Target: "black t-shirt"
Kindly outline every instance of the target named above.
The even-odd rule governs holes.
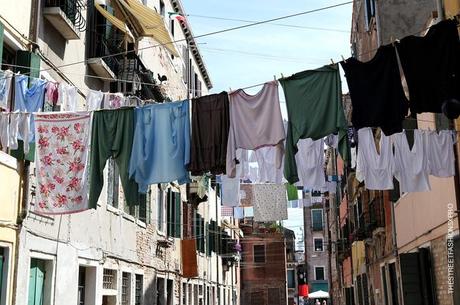
[[[431,27],[427,34],[423,37],[410,36],[403,38],[397,46],[401,62],[408,86],[410,101],[410,108],[412,113],[431,112],[437,113],[441,112],[442,103],[446,100],[452,98],[460,100],[460,46],[456,20],[445,20]]]
[[[380,127],[386,135],[390,135],[394,133],[402,131],[402,122],[408,111],[408,102],[403,91],[395,49],[392,45],[380,46],[373,59],[367,62],[361,62],[354,58],[350,58],[341,64],[344,70],[348,85],[352,104],[352,120],[353,126],[357,129],[365,127]]]

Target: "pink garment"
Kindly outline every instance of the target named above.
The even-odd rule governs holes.
[[[269,146],[276,146],[276,153],[275,164],[276,168],[281,168],[282,159],[284,154],[284,146],[285,132],[279,103],[278,84],[275,80],[264,84],[263,88],[256,95],[249,95],[244,90],[240,89],[229,94],[230,102],[230,126],[227,150],[227,162],[226,166],[227,176],[233,178],[236,174],[236,165],[237,161],[236,152],[238,148],[249,150],[256,150],[262,147]]]
[[[48,82],[46,86],[46,102],[51,105],[54,106],[57,104],[59,95],[58,85],[57,83],[49,82]]]
[[[34,211],[41,214],[65,214],[79,212],[88,209],[88,183],[86,174],[90,133],[90,113],[67,113],[35,114],[36,163],[37,183],[38,190]]]

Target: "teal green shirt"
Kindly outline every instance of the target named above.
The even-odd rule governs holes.
[[[310,138],[317,140],[333,133],[338,133],[339,139],[339,144],[338,148],[343,160],[348,161],[347,123],[343,110],[341,92],[341,83],[338,65],[336,64],[322,67],[315,70],[307,70],[279,80],[283,88],[286,100],[288,116],[288,126],[286,142],[286,150],[284,168],[285,179],[292,184],[299,181],[295,156],[298,150],[297,143],[300,139]]]

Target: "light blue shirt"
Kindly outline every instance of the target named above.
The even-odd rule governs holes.
[[[28,86],[29,77],[25,75],[15,75],[15,110],[23,112],[38,112],[42,108],[44,101],[45,86],[47,81],[40,79],[31,78],[33,84],[29,89]],[[29,142],[34,142],[34,118],[35,117],[31,116],[29,134]]]
[[[150,105],[135,109],[135,118],[136,124],[132,151],[129,169],[129,174],[139,185],[139,192],[146,193],[150,184],[167,183],[177,180],[180,185],[189,182],[189,174],[186,168],[190,158],[190,130],[189,103],[186,99],[185,101]]]

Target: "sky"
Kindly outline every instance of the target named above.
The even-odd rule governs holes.
[[[213,84],[212,93],[239,89],[258,84],[278,78],[309,69],[314,69],[330,63],[340,61],[342,56],[346,58],[350,57],[350,38],[352,3],[339,7],[273,22],[275,24],[265,24],[195,39],[203,57]],[[215,18],[236,19],[250,21],[259,21],[297,13],[345,2],[347,0],[291,0],[287,1],[275,0],[235,0],[227,1],[205,0],[182,0],[194,36],[243,25],[249,23],[240,21],[221,20]],[[297,242],[302,238],[303,214],[301,209],[288,209],[288,219],[282,224],[295,232]],[[280,87],[280,96],[282,115],[286,117],[284,98]],[[262,87],[257,87],[245,90],[251,94],[257,93]],[[347,86],[342,73],[342,92],[347,92]]]
[[[342,55],[346,58],[350,56],[350,36],[352,4],[273,22],[275,24],[265,24],[195,39],[203,57],[213,84],[212,93],[238,89],[272,80],[275,74],[278,78],[308,69],[314,69],[330,63],[332,58],[336,62],[340,61]],[[227,1],[205,0],[182,0],[189,23],[195,36],[247,24],[247,22],[215,19],[220,18],[259,21],[297,13],[345,2],[347,0],[317,0],[313,1],[297,0],[282,1],[278,0],[237,0]],[[246,91],[252,94],[256,93],[262,87],[257,87]],[[310,28],[321,28],[321,30]]]

